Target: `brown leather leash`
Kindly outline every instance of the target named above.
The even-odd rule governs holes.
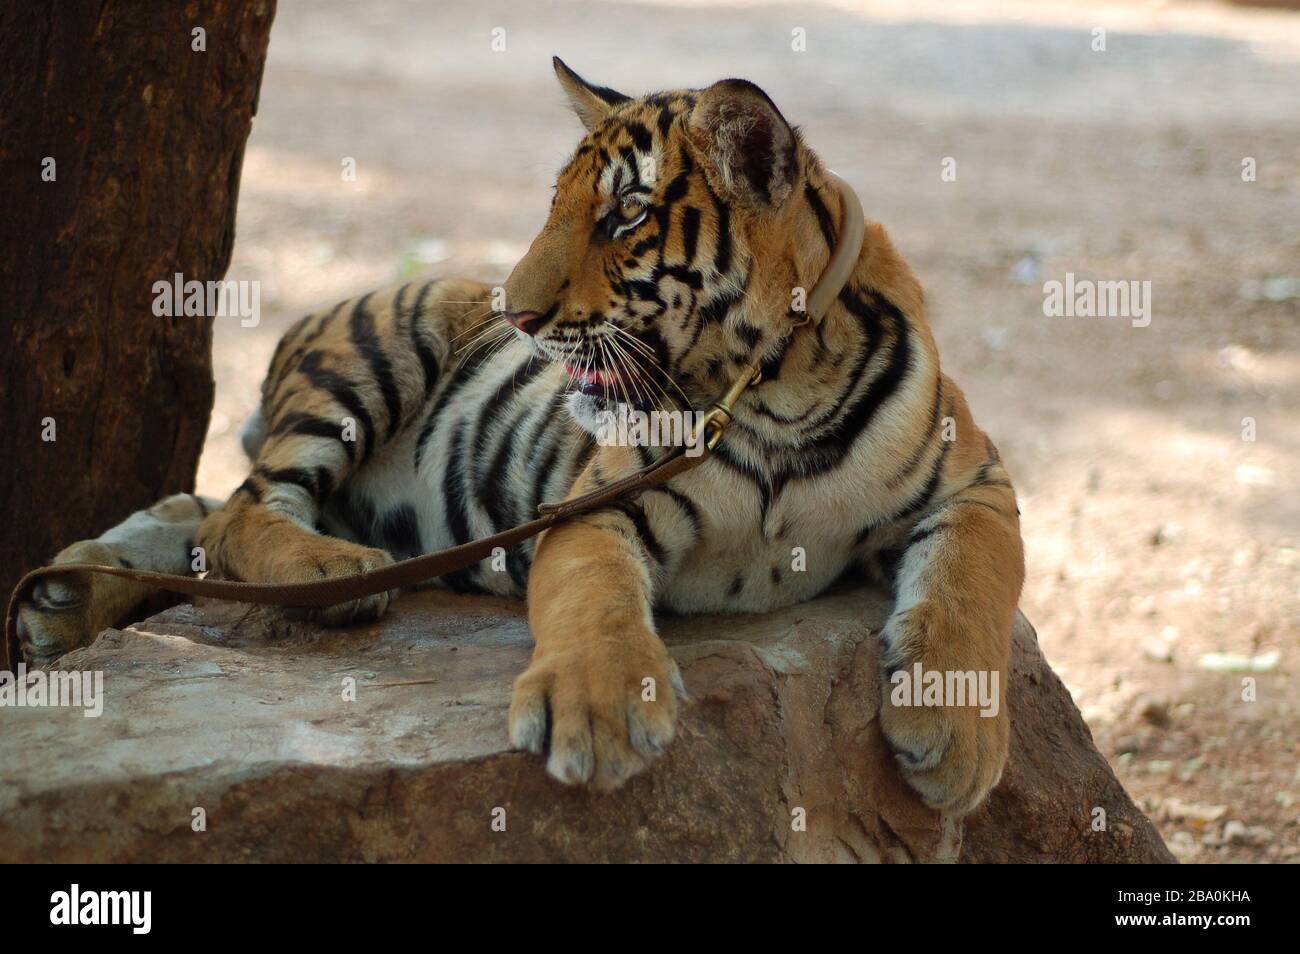
[[[747,388],[758,383],[761,376],[757,365],[747,363],[723,395],[704,414],[690,441],[644,468],[592,492],[558,503],[539,504],[540,517],[490,536],[358,574],[310,582],[288,584],[240,582],[169,574],[125,567],[80,563],[50,565],[34,569],[23,576],[10,595],[5,618],[5,669],[13,673],[21,656],[17,628],[18,607],[32,585],[46,576],[82,573],[111,576],[149,585],[168,592],[248,603],[300,608],[319,608],[345,603],[386,591],[407,587],[466,568],[486,558],[498,548],[507,549],[569,519],[636,496],[701,465],[716,448],[731,420],[733,407]],[[805,322],[819,322],[850,277],[858,259],[865,235],[864,215],[857,196],[844,180],[831,173],[827,174],[841,196],[843,219],[840,237],[827,266],[808,297]]]
[[[366,572],[305,583],[267,584],[194,577],[116,566],[82,563],[68,563],[40,567],[26,574],[18,583],[8,603],[5,624],[6,669],[13,672],[20,652],[17,630],[18,606],[35,581],[47,576],[83,573],[113,576],[181,594],[284,607],[317,608],[340,604],[390,590],[403,588],[468,567],[492,555],[497,548],[506,549],[535,536],[558,523],[601,508],[617,500],[630,499],[651,488],[664,483],[702,463],[717,444],[730,418],[731,404],[725,395],[705,416],[701,426],[710,428],[693,438],[701,453],[687,454],[687,444],[673,449],[664,458],[630,475],[587,494],[558,503],[541,503],[538,518],[495,534],[454,547],[400,561]],[[757,368],[749,365],[728,392],[737,396],[758,378]]]

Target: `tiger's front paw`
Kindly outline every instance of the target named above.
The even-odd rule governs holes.
[[[208,555],[209,565],[217,577],[263,584],[315,583],[370,572],[392,564],[394,559],[384,550],[309,531],[291,519],[260,504],[232,503],[210,515],[199,529],[199,543]],[[386,611],[395,593],[386,591],[370,596],[322,608],[286,609],[288,617],[308,619],[326,626],[339,626],[376,620]]]
[[[565,784],[589,784],[601,791],[614,790],[661,755],[674,737],[678,695],[686,695],[678,668],[654,632],[644,632],[631,639],[621,635],[584,642],[573,640],[537,656],[514,684],[509,719],[511,745],[541,755],[548,745],[547,771]]]
[[[979,672],[974,673],[974,682],[963,673],[964,687],[976,686],[963,700],[949,689],[958,685],[941,670],[921,669],[919,688],[916,666],[896,670],[906,678],[886,678],[882,692],[881,720],[884,736],[896,758],[902,776],[930,808],[954,814],[966,814],[975,809],[998,782],[1006,762],[1009,744],[1009,719],[1002,699],[998,697],[995,712],[985,693],[985,705],[980,705]],[[936,672],[944,681],[945,690],[940,691],[940,705],[928,705],[926,680],[935,685],[928,672]],[[985,673],[985,687],[993,681]],[[999,695],[1003,672],[998,679]]]
[[[891,617],[881,635],[884,646],[881,724],[885,739],[894,752],[901,774],[930,807],[953,814],[965,814],[976,808],[1001,777],[1009,749],[1009,718],[1005,695],[1010,636],[972,628],[950,615],[943,604],[923,601]]]
[[[343,540],[323,536],[309,539],[302,546],[302,552],[291,559],[273,577],[273,582],[311,582],[355,575],[372,571],[394,563],[392,557],[384,550],[366,547]],[[373,595],[328,607],[288,611],[289,615],[303,617],[326,626],[339,626],[376,621],[386,611],[394,595],[392,591],[384,591]]]

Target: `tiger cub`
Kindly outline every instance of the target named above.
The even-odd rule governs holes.
[[[1003,687],[1023,565],[1016,497],[996,448],[974,423],[960,389],[942,373],[917,281],[879,225],[870,224],[853,274],[821,322],[805,322],[793,302],[824,270],[842,224],[842,209],[825,168],[764,92],[745,80],[634,98],[587,83],[556,58],[558,79],[587,132],[558,179],[547,222],[501,290],[465,280],[432,281],[365,295],[299,321],[277,346],[245,444],[254,462],[249,477],[224,504],[180,494],[60,553],[55,561],[122,562],[168,572],[189,572],[191,542],[204,546],[214,574],[249,581],[287,583],[350,574],[481,537],[535,516],[537,503],[582,494],[641,468],[655,456],[652,448],[594,439],[601,423],[634,410],[706,408],[749,362],[760,365],[763,378],[739,400],[726,438],[706,463],[636,498],[553,528],[537,540],[439,581],[453,590],[527,596],[534,657],[513,688],[508,728],[513,745],[546,756],[547,771],[563,782],[613,789],[654,761],[672,740],[681,690],[676,667],[656,634],[652,612],[762,611],[810,599],[850,569],[863,569],[890,584],[896,602],[881,635],[885,672],[996,673]],[[955,705],[895,705],[887,685],[880,723],[904,775],[929,805],[957,814],[974,808],[1000,777],[1008,749],[1008,716]],[[128,613],[148,595],[144,587],[99,576],[85,583],[44,581],[21,611],[22,647],[29,660],[47,664]],[[378,617],[391,598],[385,593],[318,613],[330,625]],[[647,677],[658,685],[652,702],[641,697]]]

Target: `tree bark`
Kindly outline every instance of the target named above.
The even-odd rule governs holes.
[[[96,535],[131,512],[174,492],[192,490],[212,404],[211,317],[155,317],[153,284],[181,273],[186,280],[220,280],[230,261],[243,152],[257,101],[276,0],[194,0],[185,4],[122,0],[38,2],[0,7],[0,180],[5,206],[0,232],[0,458],[0,592],[7,594],[21,573],[77,539]]]

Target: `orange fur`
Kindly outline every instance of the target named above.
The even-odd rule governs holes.
[[[736,404],[734,423],[716,459],[660,489],[550,530],[531,551],[521,547],[510,575],[480,567],[446,583],[507,593],[527,575],[528,618],[536,643],[532,663],[515,683],[509,721],[514,744],[548,756],[548,770],[561,781],[613,788],[654,761],[671,741],[682,689],[676,667],[655,633],[652,610],[764,609],[811,597],[855,563],[893,583],[897,604],[882,634],[885,681],[905,667],[996,673],[1005,687],[1010,634],[1024,570],[1014,489],[996,449],[975,423],[960,389],[942,372],[919,283],[880,225],[869,223],[855,273],[820,325],[800,326],[796,292],[813,288],[843,223],[822,163],[758,88],[737,80],[634,100],[591,85],[558,63],[557,75],[589,133],[561,174],[548,221],[505,284],[506,312],[536,315],[526,339],[493,310],[489,286],[453,279],[369,295],[303,319],[284,337],[270,365],[249,479],[208,519],[179,502],[117,534],[71,547],[55,560],[126,553],[171,573],[196,537],[217,574],[261,582],[296,582],[360,572],[389,562],[396,547],[441,547],[530,514],[540,498],[602,487],[646,463],[646,448],[595,445],[549,411],[565,398],[575,419],[596,405],[704,408],[751,361],[769,373]],[[961,814],[977,805],[1001,774],[1010,733],[1007,706],[990,718],[967,706],[894,706],[887,685],[880,723],[904,775],[932,806]],[[43,594],[20,617],[41,657],[69,649],[142,595],[119,580],[98,581]],[[320,612],[323,622],[343,623],[382,614],[390,594]],[[598,364],[613,383],[604,397],[565,393],[568,379]],[[797,575],[782,563],[794,549],[806,550],[809,566]],[[159,538],[158,557],[135,552]]]

